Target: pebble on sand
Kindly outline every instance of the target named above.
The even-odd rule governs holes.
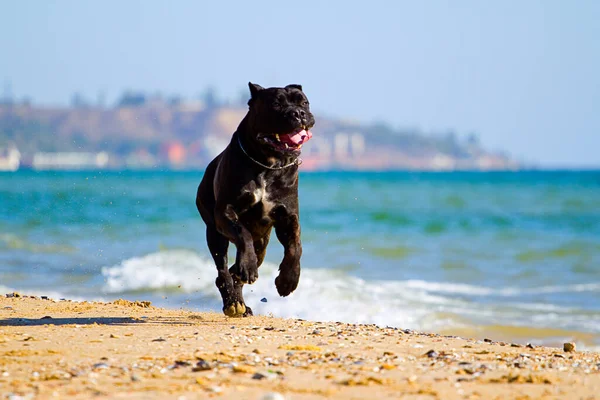
[[[271,393],[266,393],[265,395],[261,397],[261,400],[285,400],[285,397],[279,393],[275,392],[269,392]]]
[[[576,347],[575,343],[570,342],[566,342],[565,344],[564,342],[563,348],[565,352],[572,352],[576,351]]]

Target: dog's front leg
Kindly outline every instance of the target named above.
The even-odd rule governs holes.
[[[302,250],[300,235],[300,225],[297,213],[289,213],[283,206],[277,213],[278,214],[275,224],[275,229],[278,239],[284,247],[284,257],[279,268],[279,274],[275,281],[276,288],[281,296],[286,296],[293,292],[297,287],[300,275],[300,261]]]

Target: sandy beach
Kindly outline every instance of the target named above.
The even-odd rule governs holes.
[[[425,399],[600,399],[600,354],[510,343],[452,337],[393,328],[261,316],[241,319],[231,319],[219,314],[155,308],[146,302],[115,301],[111,303],[77,302],[8,294],[0,299],[0,385],[2,398],[17,399],[73,398],[80,399],[193,399],[198,398],[247,399],[359,399],[382,398]]]

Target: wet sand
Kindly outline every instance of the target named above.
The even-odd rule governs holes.
[[[231,399],[370,399],[374,398],[435,399],[600,399],[600,354],[592,352],[565,352],[563,348],[532,347],[516,344],[462,338],[365,325],[284,319],[262,316],[240,319],[231,319],[219,314],[155,308],[145,302],[134,303],[122,300],[110,303],[62,301],[28,297],[1,297],[0,306],[0,398],[149,399],[185,399],[208,398]]]

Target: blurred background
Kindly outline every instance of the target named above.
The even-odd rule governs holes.
[[[206,164],[225,147],[247,109],[248,80],[266,87],[302,83],[317,119],[313,139],[304,146],[300,189],[304,250],[302,284],[290,298],[278,298],[273,283],[282,252],[274,237],[259,282],[244,289],[255,312],[277,316],[362,322],[522,342],[554,344],[569,338],[586,348],[600,347],[600,164],[597,150],[600,145],[600,4],[593,1],[514,1],[492,2],[463,1],[279,2],[63,1],[1,2],[0,11],[0,290],[80,299],[145,299],[164,306],[219,311],[221,301],[213,282],[216,274],[205,245],[203,224],[194,207],[195,192]]]

